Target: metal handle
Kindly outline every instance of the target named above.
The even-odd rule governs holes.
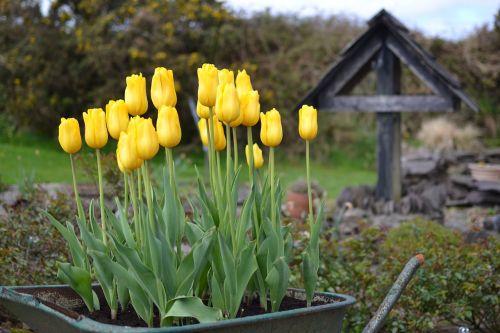
[[[418,254],[409,260],[388,293],[376,312],[362,332],[363,333],[375,333],[379,331],[388,315],[394,306],[398,299],[418,268],[424,263],[424,257],[422,254]]]

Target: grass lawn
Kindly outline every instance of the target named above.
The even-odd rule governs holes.
[[[20,184],[24,182],[71,182],[71,175],[69,157],[59,147],[56,138],[52,139],[44,137],[24,137],[14,140],[1,140],[0,145],[0,181],[6,184]],[[374,183],[376,175],[374,169],[367,167],[359,157],[347,157],[341,152],[336,152],[330,160],[322,161],[311,161],[312,177],[317,180],[322,187],[326,189],[330,197],[337,196],[345,186],[366,183]],[[285,187],[300,178],[305,178],[305,161],[300,158],[289,159],[283,156],[279,156],[276,163],[277,171]],[[195,173],[195,164],[202,173],[203,167],[203,161],[200,150],[192,153],[193,157],[182,153],[177,170],[178,178],[185,180],[194,179]],[[80,182],[92,182],[87,173],[82,170],[81,163],[77,163],[77,174]],[[82,159],[92,159],[91,149],[84,148],[80,154]],[[162,164],[164,155],[160,152],[153,162],[158,169]],[[114,151],[114,146],[109,144],[106,151]],[[243,179],[247,179],[247,173],[243,171]],[[88,161],[84,164],[92,165],[92,161]],[[221,163],[225,165],[223,157]]]

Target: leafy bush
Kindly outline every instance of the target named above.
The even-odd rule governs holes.
[[[373,227],[365,229],[359,237],[346,239],[338,244],[324,239],[321,245],[322,261],[323,265],[320,269],[320,289],[349,294],[355,297],[357,302],[348,312],[344,329],[350,332],[360,332],[377,309],[409,258],[418,253],[422,253],[427,258],[424,266],[419,269],[401,297],[385,323],[383,332],[435,332],[437,326],[443,323],[464,325],[481,332],[500,332],[500,326],[500,247],[500,241],[495,237],[472,244],[466,244],[463,236],[431,221],[416,220],[393,229],[386,235],[382,230]]]

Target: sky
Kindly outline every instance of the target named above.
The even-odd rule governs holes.
[[[443,38],[454,40],[462,38],[471,32],[477,27],[487,23],[492,26],[495,12],[500,8],[500,0],[379,0],[276,0],[272,1],[266,0],[224,0],[234,10],[256,11],[268,8],[274,13],[294,13],[305,16],[311,16],[320,13],[324,15],[335,14],[340,14],[366,21],[384,7],[409,28],[419,30],[429,36],[439,36]]]

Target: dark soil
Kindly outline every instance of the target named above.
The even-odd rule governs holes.
[[[78,313],[99,322],[113,325],[137,327],[147,327],[146,323],[135,313],[135,311],[131,305],[128,306],[124,312],[119,310],[116,320],[110,320],[110,310],[106,303],[107,302],[101,302],[101,309],[90,313],[85,306],[80,307],[72,310]],[[268,312],[264,311],[260,306],[258,298],[254,298],[251,303],[243,302],[240,307],[237,317],[244,317],[258,315],[266,313],[270,313],[271,305],[268,303]],[[306,307],[306,302],[301,300],[286,296],[283,300],[280,307],[280,311],[292,310]],[[155,311],[153,323],[154,328],[159,326],[159,314]],[[327,304],[323,302],[313,302],[312,306]]]

